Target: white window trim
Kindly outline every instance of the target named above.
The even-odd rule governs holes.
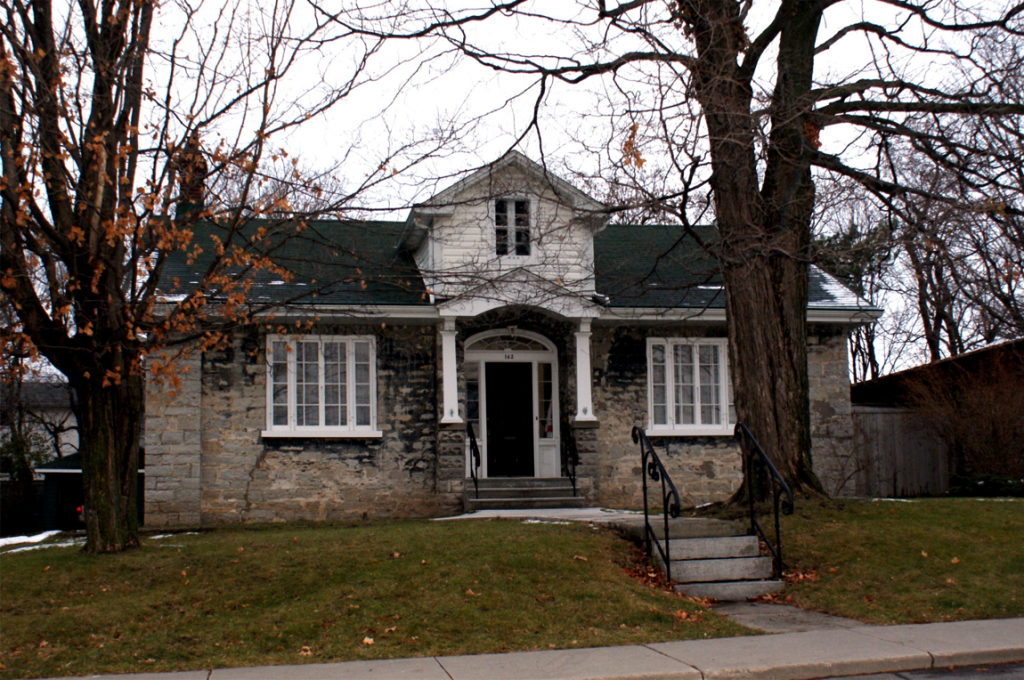
[[[265,378],[266,406],[266,429],[261,432],[263,438],[296,438],[303,437],[326,438],[380,438],[384,435],[377,427],[377,386],[376,345],[374,336],[322,335],[310,334],[280,335],[267,334],[265,346],[266,371]],[[297,401],[296,374],[297,359],[296,344],[308,339],[314,339],[319,343],[320,379],[320,405],[322,417],[324,405],[324,372],[323,367],[324,343],[341,342],[346,343],[346,375],[351,377],[346,380],[346,426],[295,426]],[[286,342],[289,347],[287,355],[288,397],[288,425],[273,425],[273,371],[272,346],[273,342]],[[357,341],[369,343],[370,385],[370,426],[357,426],[355,414],[355,358],[354,345]]]
[[[489,242],[492,255],[503,262],[507,261],[515,264],[530,264],[537,261],[537,215],[538,203],[534,196],[514,193],[497,196],[488,200],[488,212],[490,228]],[[515,245],[514,206],[513,209],[513,224],[508,225],[510,253],[503,255],[497,255],[496,218],[496,204],[498,200],[515,201],[520,201],[524,200],[528,202],[530,250],[530,254],[525,256],[514,254]]]
[[[648,413],[646,434],[651,437],[670,436],[732,436],[735,424],[730,421],[730,385],[728,345],[726,338],[680,337],[648,337],[646,348],[647,374],[647,401]],[[673,347],[679,345],[715,345],[719,347],[720,366],[719,385],[722,398],[722,424],[717,425],[693,424],[675,424],[674,354]],[[666,410],[667,424],[654,425],[653,381],[653,354],[652,349],[655,344],[662,344],[666,346]],[[699,404],[694,407],[700,409]]]

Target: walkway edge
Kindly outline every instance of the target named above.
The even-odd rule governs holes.
[[[983,664],[1024,662],[1024,618],[893,626],[873,626],[768,635],[656,643],[642,645],[476,655],[220,669],[179,673],[103,676],[111,680],[353,680],[367,678],[425,680],[797,680]]]

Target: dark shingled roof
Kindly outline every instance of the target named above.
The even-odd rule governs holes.
[[[244,229],[266,228],[273,260],[295,275],[287,283],[277,276],[264,272],[258,274],[249,297],[252,304],[339,305],[429,305],[429,297],[411,254],[400,247],[405,222],[320,220],[311,222],[297,234],[295,226],[275,220],[253,220]],[[693,236],[684,233],[680,225],[609,225],[594,237],[596,292],[608,297],[608,306],[650,308],[725,308],[723,280],[717,271],[717,262],[709,258]],[[164,288],[162,295],[182,294],[199,279],[200,274],[209,263],[215,248],[211,235],[224,233],[223,229],[207,224],[195,227],[195,240],[204,251],[191,266],[180,251],[169,256],[162,279],[166,287],[176,276],[181,286],[177,289]],[[866,310],[872,307],[823,271],[812,267],[809,288],[809,307],[817,309]],[[698,226],[693,230],[701,240],[712,243],[718,238],[715,226]]]
[[[595,236],[596,291],[609,297],[609,307],[665,308],[725,308],[725,298],[722,278],[717,271],[718,263],[705,253],[699,242],[714,244],[717,239],[717,228],[710,225],[693,227],[696,237],[685,233],[681,225],[610,225]],[[859,298],[834,278],[816,267],[812,267],[809,276],[808,306],[815,309],[870,310],[873,306]]]
[[[709,258],[692,236],[684,234],[679,225],[610,225],[594,237],[596,290],[609,298],[609,307],[656,307],[663,308],[684,307],[688,308],[723,307],[725,303],[722,277],[717,272],[717,262]],[[695,231],[700,239],[712,242],[718,238],[715,227],[697,227]]]
[[[256,273],[249,299],[252,304],[287,303],[299,305],[430,305],[425,287],[411,255],[398,248],[405,222],[320,220],[308,222],[306,227],[297,232],[295,225],[272,220],[252,220],[244,227],[249,234],[262,227],[268,231],[263,249],[270,252],[273,261],[294,275],[287,283],[277,275],[266,272]],[[181,252],[175,252],[167,261],[162,279],[165,285],[162,295],[182,294],[195,284],[211,260],[215,247],[212,235],[218,235],[223,241],[225,230],[209,223],[195,226],[194,242],[203,247],[203,253],[190,266]],[[180,289],[174,290],[168,287],[175,276],[179,279]]]

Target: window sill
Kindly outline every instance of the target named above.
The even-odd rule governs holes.
[[[732,437],[734,433],[734,426],[723,427],[721,426],[694,426],[696,427],[679,428],[673,429],[661,427],[662,428],[652,428],[644,431],[649,438],[662,437],[714,436]]]
[[[383,437],[383,432],[378,430],[354,430],[327,428],[304,430],[265,430],[261,432],[261,437],[266,438],[312,438],[335,439],[378,439]]]

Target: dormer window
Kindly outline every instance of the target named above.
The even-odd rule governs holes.
[[[531,252],[530,231],[530,201],[525,199],[496,199],[494,203],[495,237],[496,256],[512,255],[519,256],[529,256]]]

